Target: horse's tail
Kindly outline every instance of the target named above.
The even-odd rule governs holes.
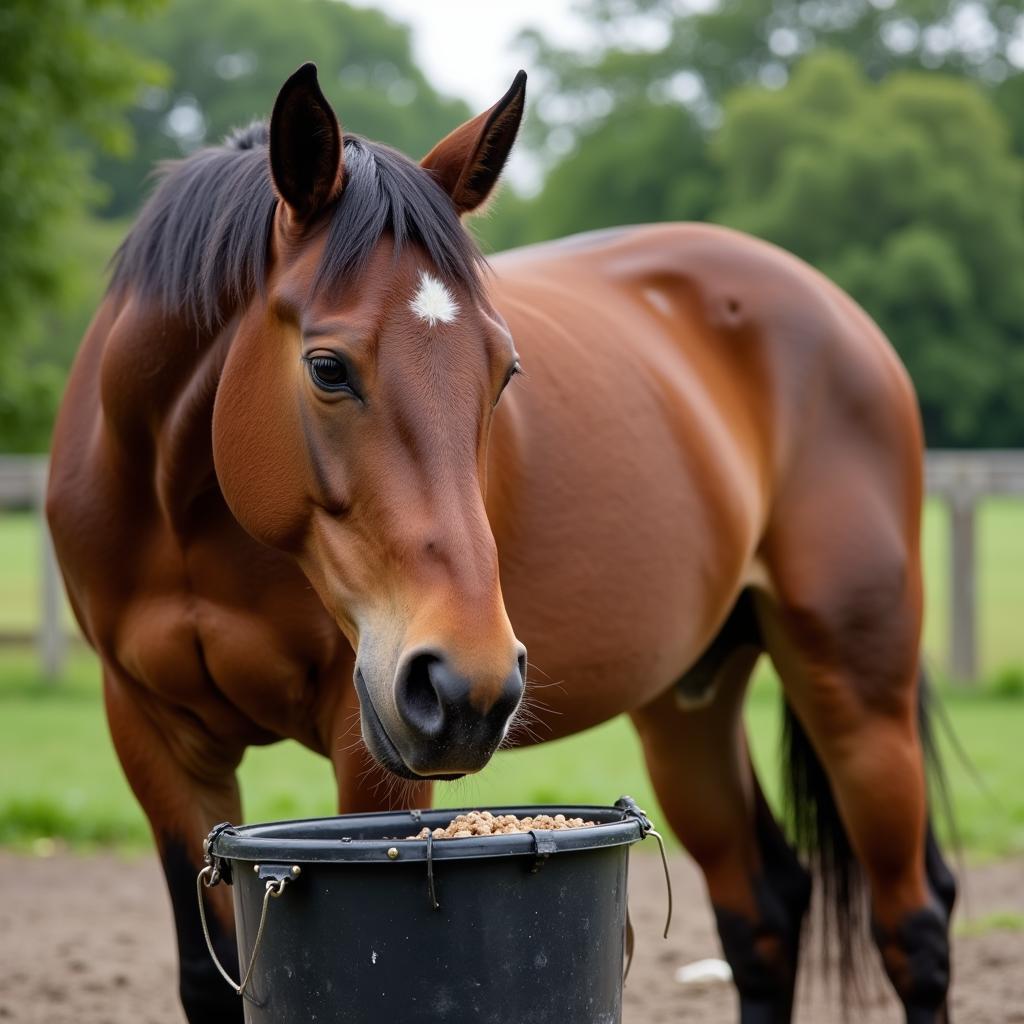
[[[838,973],[842,991],[853,996],[858,988],[858,981],[870,941],[870,917],[866,878],[855,857],[837,807],[828,778],[802,726],[787,701],[784,706],[782,754],[785,816],[794,845],[810,866],[819,890],[821,939],[830,968]],[[932,793],[938,797],[945,816],[952,823],[947,787],[931,722],[933,695],[923,668],[919,672],[918,701],[919,733]]]

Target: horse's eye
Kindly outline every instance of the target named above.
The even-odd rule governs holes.
[[[343,361],[333,356],[319,355],[311,357],[307,361],[311,378],[314,384],[322,390],[332,392],[347,390],[351,390],[347,366]]]
[[[501,396],[513,378],[523,372],[518,361],[511,365],[506,374],[497,397],[494,403],[496,405]]]

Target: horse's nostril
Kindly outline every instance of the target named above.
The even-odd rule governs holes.
[[[422,732],[433,733],[442,727],[444,714],[441,700],[432,677],[437,673],[442,663],[438,655],[424,651],[410,659],[399,682],[397,697],[399,711],[408,724]]]
[[[506,733],[509,719],[518,705],[524,689],[525,649],[517,648],[516,659],[503,680],[482,678],[476,681],[459,673],[441,650],[427,649],[411,652],[400,663],[395,683],[395,703],[398,714],[405,728],[400,736],[407,763],[414,771],[429,774],[476,771],[486,762]]]

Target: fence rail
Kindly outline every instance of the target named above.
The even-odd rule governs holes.
[[[1024,496],[1024,449],[1020,450],[957,451],[935,450],[927,454],[926,481],[928,493],[944,501],[949,509],[950,538],[949,674],[958,681],[973,682],[978,675],[977,622],[976,507],[981,500],[991,496]],[[0,631],[0,644],[35,641],[46,679],[58,678],[66,655],[68,637],[63,627],[62,582],[45,522],[44,505],[47,470],[46,458],[34,456],[0,456],[0,508],[32,508],[41,525],[39,628],[32,635]]]

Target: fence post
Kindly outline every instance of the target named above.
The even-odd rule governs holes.
[[[44,675],[48,681],[55,682],[61,674],[66,654],[66,638],[63,621],[63,585],[45,513],[45,503],[48,474],[47,461],[41,460],[35,468],[35,509],[39,526],[41,562],[40,621],[37,642]]]
[[[965,489],[962,493],[952,495],[949,502],[951,563],[950,568],[950,665],[954,681],[965,683],[975,683],[977,679],[976,615],[975,520],[976,497],[974,493]]]

